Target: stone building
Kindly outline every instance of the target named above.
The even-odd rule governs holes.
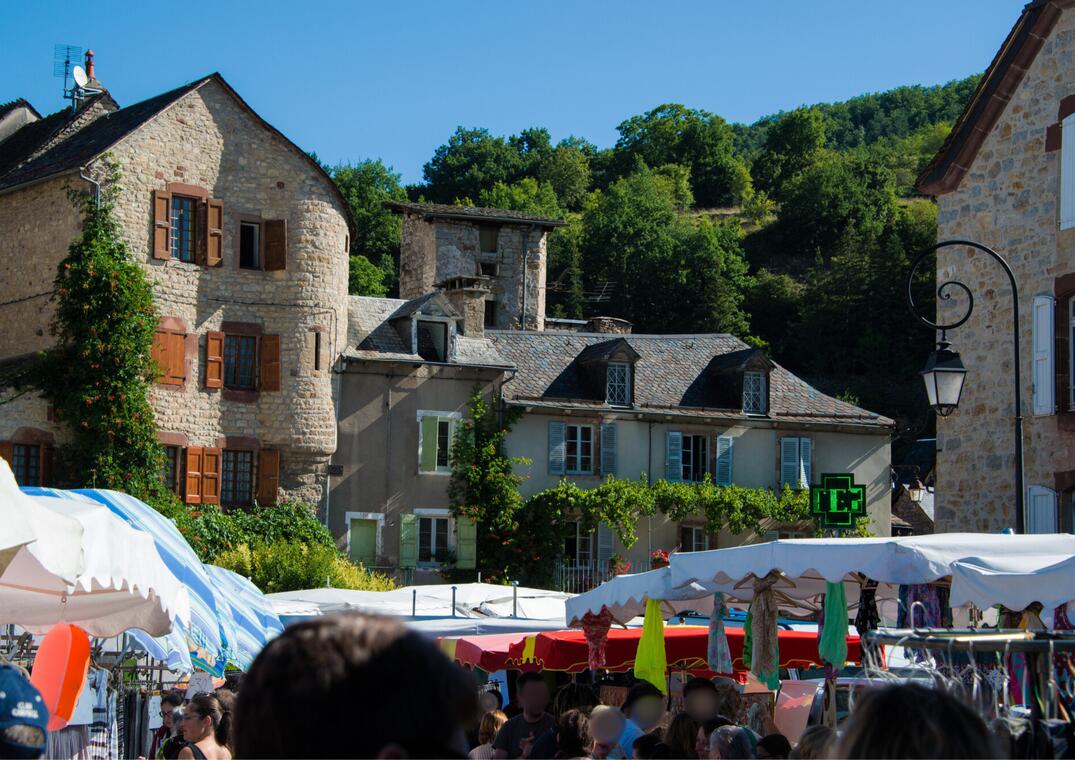
[[[1075,485],[1075,353],[1072,332],[1075,328],[1075,41],[1075,4],[1067,0],[1036,0],[1026,5],[942,148],[918,181],[919,190],[937,198],[940,239],[967,239],[987,245],[1003,255],[1013,270],[1020,294],[1019,342],[1025,419],[1024,454],[1026,525],[1028,532],[1072,531]],[[937,260],[937,281],[962,280],[975,295],[974,312],[967,323],[947,335],[969,369],[959,408],[947,418],[938,419],[935,512],[936,530],[995,531],[1015,525],[1012,354],[1012,302],[1008,281],[1002,269],[986,256],[954,247],[943,249]],[[938,318],[958,317],[967,302],[955,295],[951,302],[941,302]]]
[[[564,222],[502,209],[480,208],[435,204],[388,201],[383,204],[403,217],[399,283],[400,298],[417,298],[443,282],[461,276],[482,276],[488,278],[489,292],[485,299],[485,326],[498,329],[544,329],[547,261],[546,235]]]
[[[150,394],[169,461],[164,477],[187,501],[238,506],[285,496],[320,503],[327,464],[337,445],[331,369],[347,338],[349,211],[333,182],[308,155],[257,115],[217,73],[122,109],[106,90],[44,118],[22,99],[0,107],[0,282],[0,361],[12,361],[50,346],[51,295],[56,268],[79,229],[80,217],[66,196],[68,188],[90,189],[108,155],[123,172],[117,210],[125,242],[152,282],[160,322],[154,352],[163,373]],[[0,454],[12,461],[21,483],[41,483],[50,445],[63,441],[64,431],[52,422],[41,398],[25,397],[0,408]],[[90,53],[86,72],[94,78]]]

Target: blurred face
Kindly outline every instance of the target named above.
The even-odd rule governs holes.
[[[165,703],[166,704],[162,704],[160,713],[161,715],[163,726],[170,731],[173,729],[173,719],[174,705]]]
[[[592,714],[590,721],[590,731],[595,743],[606,745],[615,745],[624,729],[622,719],[615,710],[604,710]]]
[[[543,681],[534,681],[526,684],[519,692],[518,697],[519,703],[525,713],[529,715],[538,715],[544,712],[549,701],[549,693],[548,688]]]
[[[688,694],[685,700],[685,710],[695,721],[702,723],[717,716],[718,699],[715,693],[707,689],[698,689]]]
[[[659,724],[664,714],[664,700],[655,696],[647,696],[637,700],[632,707],[631,717],[642,730],[647,733]]]
[[[480,697],[480,705],[483,713],[500,709],[500,701],[496,694],[489,692],[483,692]]]
[[[181,729],[184,739],[189,742],[195,742],[200,740],[208,734],[212,722],[210,717],[203,717],[192,707],[188,707],[184,713],[182,718]]]

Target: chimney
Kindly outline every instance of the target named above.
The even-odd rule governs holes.
[[[633,325],[626,320],[618,318],[606,316],[597,316],[589,319],[585,331],[593,333],[620,334],[631,334]]]
[[[445,281],[436,286],[442,289],[455,310],[463,317],[462,332],[467,338],[483,338],[485,322],[485,301],[490,292],[488,283],[491,278],[480,276],[460,276]]]
[[[94,54],[93,50],[87,50],[85,54],[85,69],[87,77],[91,82],[95,79]]]

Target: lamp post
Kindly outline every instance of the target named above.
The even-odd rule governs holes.
[[[964,246],[984,253],[1000,264],[1007,276],[1011,288],[1013,301],[1012,344],[1013,352],[1015,492],[1015,533],[1024,533],[1023,434],[1023,421],[1021,405],[1021,393],[1019,333],[1019,302],[1017,285],[1011,268],[1002,256],[988,247],[976,242],[964,240],[948,240],[939,243],[921,253],[912,265],[906,281],[906,297],[909,309],[916,319],[930,329],[940,332],[940,339],[921,373],[930,405],[940,417],[947,417],[958,407],[966,372],[957,352],[952,350],[947,338],[947,331],[960,327],[968,320],[973,310],[974,300],[970,289],[961,281],[949,280],[940,284],[937,289],[938,302],[951,300],[953,289],[962,291],[968,299],[967,311],[957,320],[947,324],[931,321],[918,314],[914,303],[912,289],[914,275],[923,261],[943,247]]]

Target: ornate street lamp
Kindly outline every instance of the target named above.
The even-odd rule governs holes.
[[[951,350],[946,333],[963,325],[973,312],[974,301],[972,293],[964,283],[954,280],[945,281],[937,287],[938,302],[951,300],[952,290],[960,290],[968,299],[967,311],[956,321],[946,324],[932,322],[919,314],[915,307],[912,290],[914,276],[922,262],[941,248],[952,246],[964,246],[986,254],[1001,265],[1009,281],[1013,302],[1013,325],[1012,329],[1014,405],[1015,513],[1015,533],[1022,534],[1025,526],[1023,471],[1023,421],[1021,403],[1019,332],[1019,302],[1017,285],[1011,268],[1000,254],[977,242],[962,240],[950,240],[941,242],[922,252],[912,265],[906,281],[906,299],[911,312],[917,320],[932,330],[941,332],[937,350],[932,353],[922,373],[930,406],[942,417],[947,417],[957,408],[966,374],[966,370],[957,352]]]

